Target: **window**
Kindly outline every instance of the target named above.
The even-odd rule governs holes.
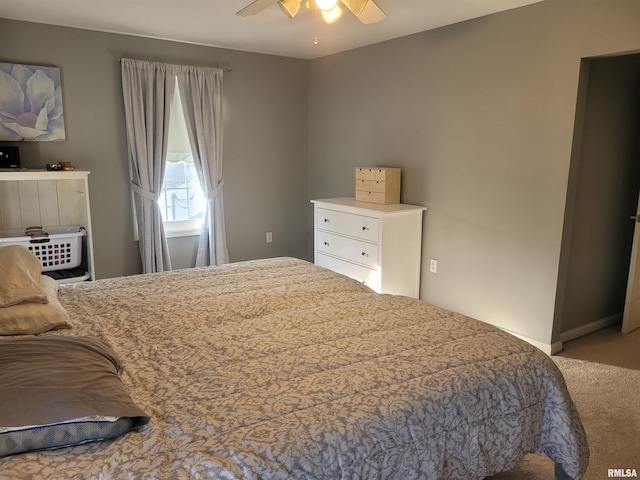
[[[175,92],[171,108],[167,154],[164,180],[158,202],[161,212],[167,237],[199,235],[206,205],[206,200],[201,188],[194,165],[178,88],[177,79]]]
[[[205,198],[199,182],[191,154],[177,154],[172,152],[168,155],[163,186],[158,202],[164,223],[167,236],[174,236],[199,234],[205,209]],[[180,158],[176,162],[175,158]]]

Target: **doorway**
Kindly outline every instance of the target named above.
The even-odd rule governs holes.
[[[564,230],[571,233],[563,236],[561,265],[565,265],[564,294],[557,303],[556,319],[561,319],[560,340],[566,341],[622,321],[634,225],[629,216],[635,215],[640,189],[640,53],[587,59],[582,61],[573,150],[570,168],[568,196]]]

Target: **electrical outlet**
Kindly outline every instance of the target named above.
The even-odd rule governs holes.
[[[272,232],[266,232],[266,243],[272,243]]]
[[[437,273],[437,260],[435,259],[430,259],[430,272],[433,273]]]

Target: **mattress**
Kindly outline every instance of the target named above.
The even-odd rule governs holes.
[[[494,327],[416,299],[375,293],[356,281],[296,258],[278,258],[62,285],[57,296],[70,315],[72,329],[47,332],[45,336],[68,335],[93,337],[111,346],[121,363],[120,378],[134,402],[151,418],[147,424],[116,439],[51,450],[19,454],[0,459],[0,478],[315,479],[478,479],[513,468],[527,453],[544,452],[555,462],[563,477],[582,479],[590,456],[584,429],[561,374],[552,360],[538,349]]]

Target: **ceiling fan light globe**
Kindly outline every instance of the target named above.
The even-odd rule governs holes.
[[[278,4],[280,7],[289,18],[293,19],[298,12],[300,7],[301,0],[278,0]]]
[[[337,4],[333,9],[329,10],[322,10],[322,14],[324,21],[328,24],[334,23],[341,18],[342,14],[342,10]]]
[[[318,8],[324,11],[329,11],[336,7],[337,5],[337,0],[315,0],[315,2]]]

